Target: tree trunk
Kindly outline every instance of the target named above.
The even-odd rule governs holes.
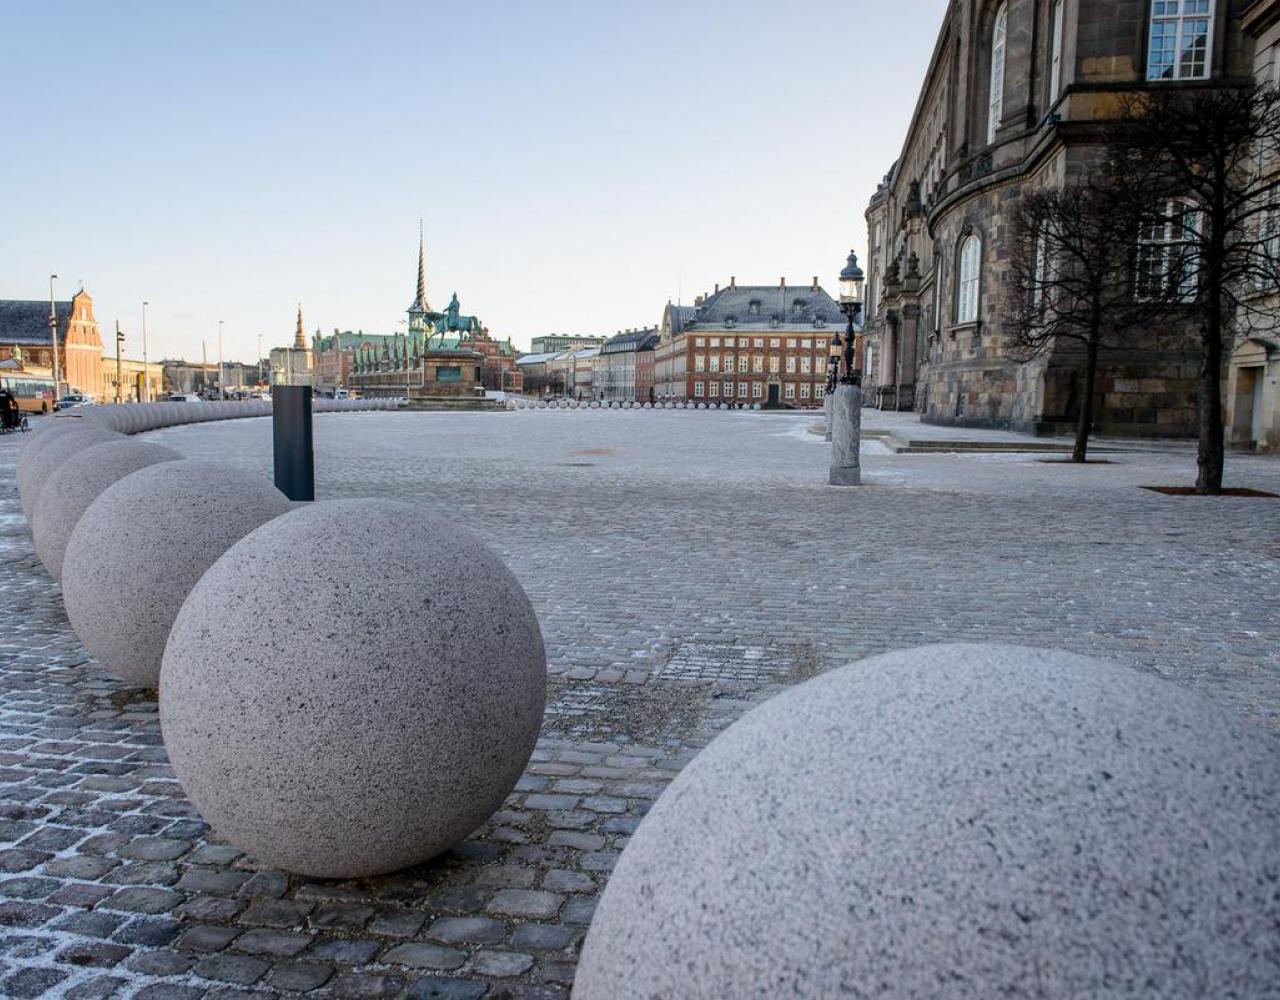
[[[1094,397],[1098,356],[1098,338],[1096,330],[1090,337],[1087,343],[1084,376],[1084,383],[1071,462],[1086,463],[1088,443],[1091,430],[1094,407]]]
[[[1196,492],[1200,494],[1220,494],[1222,487],[1224,460],[1224,429],[1222,416],[1221,383],[1223,352],[1220,321],[1215,323],[1212,318],[1207,325],[1201,369],[1198,406],[1199,428]]]

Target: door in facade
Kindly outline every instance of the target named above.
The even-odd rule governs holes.
[[[1263,392],[1265,381],[1265,367],[1252,368],[1253,378],[1251,405],[1250,435],[1251,441],[1256,448],[1262,441],[1263,435]]]
[[[779,404],[780,400],[780,386],[776,383],[772,383],[768,385],[767,403],[771,406],[775,406]]]

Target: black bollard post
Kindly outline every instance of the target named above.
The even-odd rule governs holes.
[[[314,501],[314,465],[312,423],[312,389],[310,385],[273,385],[272,392],[273,441],[274,449],[274,477],[276,487],[292,501]]]

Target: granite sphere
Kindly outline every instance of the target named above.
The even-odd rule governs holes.
[[[63,462],[46,480],[32,514],[31,531],[37,555],[54,578],[61,579],[63,559],[67,543],[74,528],[91,503],[110,485],[135,471],[160,462],[176,461],[185,458],[179,451],[156,443],[126,438],[104,442],[82,449],[72,461]]]
[[[546,655],[535,612],[516,578],[492,551],[459,525],[404,502],[373,499],[327,501],[300,507],[252,532],[225,553],[195,586],[174,623],[164,657],[160,685],[160,722],[172,765],[192,802],[217,834],[255,857],[286,870],[318,877],[357,877],[398,870],[427,860],[465,838],[501,805],[526,766],[541,726],[546,688]]]
[[[230,547],[255,528],[291,509],[290,502],[269,480],[232,465],[193,459],[158,463],[134,472],[107,487],[82,515],[67,541],[63,563],[63,600],[70,623],[86,648],[104,667],[134,685],[153,688],[158,685],[164,646],[177,611],[205,570]]]
[[[72,431],[57,434],[28,456],[25,452],[20,458],[17,469],[17,484],[24,515],[30,524],[32,513],[45,483],[49,477],[63,462],[68,460],[84,449],[106,441],[123,439],[124,435],[93,424],[87,424]]]
[[[1176,998],[1275,996],[1280,897],[1275,881],[1280,865],[1280,740],[1186,689],[1122,666],[1060,652],[1009,646],[941,645],[875,657],[828,673],[776,697],[732,725],[680,773],[639,826],[619,860],[594,915],[576,973],[574,1000],[754,997],[998,998],[1002,997]]]

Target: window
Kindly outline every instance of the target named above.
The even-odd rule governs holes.
[[[804,339],[800,341],[800,348],[806,350],[812,349],[812,339]]]
[[[1148,55],[1147,80],[1203,79],[1209,76],[1209,48],[1211,41],[1212,13],[1212,0],[1152,0]]]
[[[810,356],[804,356],[800,358],[800,373],[810,373],[812,370],[812,360]]]
[[[811,387],[809,383],[802,383],[800,387],[800,399],[808,399],[810,396]]]
[[[796,370],[796,359],[793,355],[786,358],[785,370],[789,373],[794,373]]]
[[[780,359],[776,356],[769,357],[769,371],[775,374],[780,371]]]
[[[709,343],[709,347],[720,347],[720,338],[710,338]]]
[[[1182,301],[1192,301],[1196,295],[1199,283],[1195,259],[1201,224],[1201,213],[1187,202],[1172,198],[1144,220],[1139,229],[1135,258],[1134,295],[1140,300],[1150,300],[1173,296]]]
[[[1050,82],[1049,99],[1051,104],[1056,100],[1060,93],[1063,31],[1063,0],[1056,0],[1053,7],[1050,62]]]
[[[752,385],[752,398],[762,398],[763,394],[763,383],[759,382],[754,382]]]
[[[748,308],[748,316],[756,316],[760,315],[761,309],[761,302],[758,300],[750,300]]]
[[[993,25],[991,47],[991,64],[989,94],[989,115],[987,133],[987,143],[993,142],[1002,114],[1008,8],[1006,2],[998,9]]]
[[[706,359],[704,355],[699,354],[694,356],[694,367],[695,371],[700,372],[704,371],[706,366]]]
[[[764,338],[754,338],[752,343],[754,348],[762,348],[764,345]]]
[[[749,357],[744,354],[738,357],[737,370],[740,372],[747,372],[749,367]]]
[[[754,355],[752,359],[752,372],[761,373],[764,371],[764,355]]]
[[[709,395],[712,397],[718,397],[719,393],[719,382],[712,381],[709,385]]]
[[[1046,233],[1042,230],[1036,234],[1033,283],[1031,293],[1031,304],[1035,307],[1042,307],[1044,300],[1044,285],[1048,270],[1048,238]]]
[[[786,383],[784,390],[784,397],[788,399],[793,399],[795,396],[795,383]]]
[[[781,342],[779,338],[770,338],[769,343],[770,348],[776,348],[780,347]]]
[[[738,382],[738,396],[745,399],[748,394],[748,382]]]
[[[1259,236],[1257,270],[1254,280],[1255,287],[1260,291],[1275,288],[1277,284],[1277,272],[1280,267],[1280,204],[1272,203],[1260,215],[1258,223]]]
[[[814,396],[818,399],[823,399],[825,396],[826,386],[820,382],[814,385]]]
[[[733,382],[723,382],[723,395],[726,397],[733,397]]]
[[[694,397],[704,397],[705,384],[701,381],[696,381],[694,384]],[[712,382],[712,388],[715,389],[715,384]]]
[[[980,271],[981,243],[977,235],[968,235],[962,244],[959,257],[959,282],[956,309],[956,323],[967,323],[976,321],[978,316],[979,281]]]
[[[710,363],[709,370],[712,372],[719,372],[719,354],[710,354]]]
[[[705,338],[701,337],[696,337],[694,341],[696,347],[701,347],[705,346],[704,342]]]

